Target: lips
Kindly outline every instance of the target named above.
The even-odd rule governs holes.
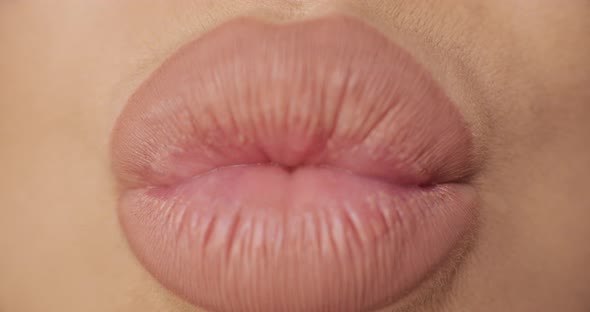
[[[176,52],[131,96],[114,129],[112,143],[113,168],[120,187],[119,213],[122,225],[132,249],[149,272],[166,287],[192,303],[212,311],[362,311],[402,297],[420,283],[442,263],[469,229],[475,215],[476,195],[472,187],[461,182],[473,172],[472,134],[459,111],[424,69],[409,54],[372,27],[351,17],[335,16],[278,26],[251,19],[237,19],[213,30]]]

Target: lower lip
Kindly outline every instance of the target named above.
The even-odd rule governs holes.
[[[114,133],[113,146],[114,169],[122,188],[119,206],[120,218],[131,247],[148,270],[164,285],[193,304],[215,311],[360,311],[397,299],[415,287],[441,264],[469,229],[475,214],[476,194],[471,186],[455,182],[469,172],[470,136],[460,116],[449,103],[427,103],[428,96],[418,95],[414,97],[420,117],[410,108],[397,109],[404,118],[397,120],[414,131],[391,143],[381,142],[380,147],[362,146],[354,151],[343,151],[344,156],[332,158],[331,153],[314,153],[326,147],[324,141],[296,133],[276,137],[271,134],[267,140],[254,139],[257,148],[251,149],[235,143],[240,133],[223,132],[217,140],[206,143],[188,127],[182,131],[170,131],[180,123],[186,111],[161,104],[186,91],[170,91],[187,81],[182,72],[159,70],[154,75],[156,93],[139,90],[133,101],[122,114]],[[265,40],[281,33],[300,32],[300,36],[315,36],[308,31],[317,27],[349,29],[361,45],[383,49],[382,37],[362,23],[346,18],[337,18],[288,26],[256,25],[254,35],[249,25],[243,35],[256,36],[258,31]],[[381,152],[392,146],[419,159],[410,165]],[[199,146],[220,144],[209,150],[228,149],[216,157],[203,157]],[[304,143],[308,150],[300,153],[297,148],[281,143],[283,139]],[[208,39],[213,47],[223,36],[219,34]],[[176,58],[191,56],[190,47]],[[234,31],[227,36],[237,36],[241,30],[234,25]],[[400,80],[410,80],[424,76],[420,73]],[[429,85],[421,91],[433,92],[434,86]],[[438,132],[449,131],[450,139]]]
[[[290,172],[278,166],[261,164],[220,168],[172,186],[141,189],[126,192],[121,199],[121,215],[132,246],[147,267],[151,269],[161,282],[191,301],[214,311],[360,311],[396,298],[413,287],[443,260],[470,224],[475,196],[472,187],[451,183],[428,187],[397,186],[378,179],[360,176],[335,168],[303,168]]]

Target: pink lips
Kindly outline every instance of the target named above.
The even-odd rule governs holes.
[[[132,248],[148,270],[165,286],[195,305],[214,311],[362,311],[398,298],[416,286],[443,261],[471,225],[475,211],[476,196],[472,187],[458,182],[472,172],[472,137],[461,115],[428,74],[411,56],[372,27],[350,17],[337,16],[278,26],[248,19],[232,21],[188,44],[170,58],[132,95],[114,130],[112,146],[113,165],[121,190],[119,207],[121,222]]]

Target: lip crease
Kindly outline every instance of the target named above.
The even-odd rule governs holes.
[[[119,211],[121,223],[133,251],[149,272],[168,289],[195,305],[214,311],[359,311],[397,300],[413,289],[443,262],[470,228],[475,218],[477,197],[473,187],[463,181],[474,171],[472,135],[462,115],[424,68],[415,61],[411,55],[373,27],[355,18],[341,15],[279,25],[242,17],[224,24],[178,50],[138,88],[119,117],[112,135],[112,166],[120,188]]]

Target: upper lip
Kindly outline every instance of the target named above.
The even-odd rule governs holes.
[[[460,181],[474,172],[472,134],[454,105],[432,79],[410,55],[383,36],[371,38],[372,43],[369,47],[362,44],[366,24],[360,27],[354,19],[346,18],[337,23],[326,22],[339,16],[308,23],[305,27],[273,26],[247,19],[240,19],[223,26],[181,49],[173,60],[183,59],[187,62],[168,61],[131,97],[127,110],[134,113],[123,114],[114,133],[115,168],[121,167],[126,174],[118,176],[122,185],[129,188],[153,185],[169,185],[218,167],[252,163],[274,163],[290,167],[302,165],[325,165],[339,167],[363,175],[385,178],[393,183],[423,185]],[[303,38],[297,34],[312,28],[314,35]],[[334,33],[346,34],[350,41],[335,37]],[[343,50],[347,51],[346,58],[336,57]],[[168,81],[171,76],[176,76],[174,85]],[[233,33],[238,27],[240,35]],[[183,70],[192,67],[200,70]],[[317,81],[325,85],[316,86]]]

